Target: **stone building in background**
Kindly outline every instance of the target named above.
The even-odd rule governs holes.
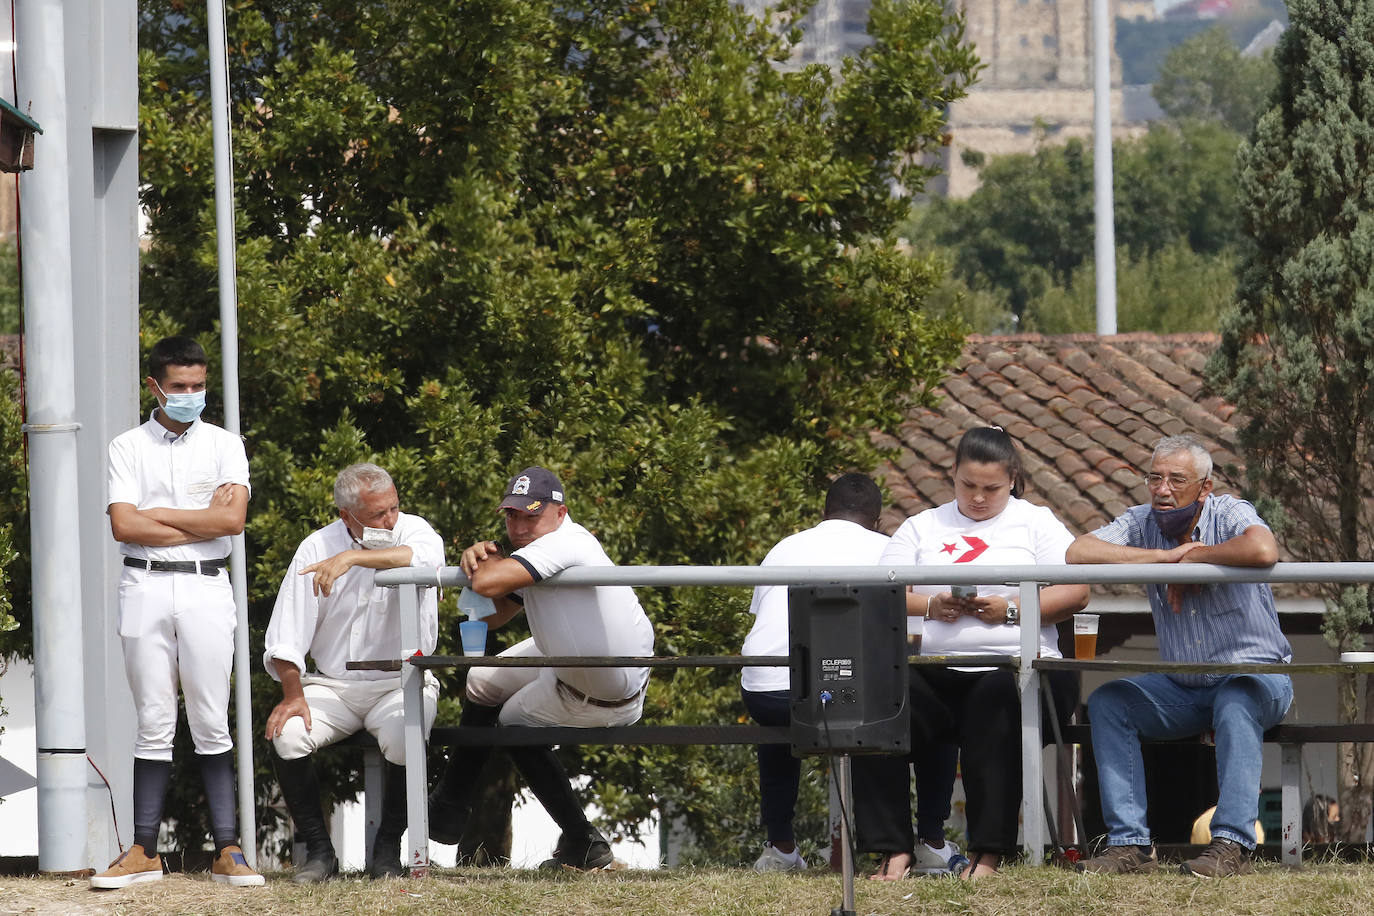
[[[978,187],[978,172],[965,153],[988,156],[1032,152],[1038,142],[1061,142],[1072,137],[1091,138],[1093,111],[1092,74],[1092,0],[951,0],[958,3],[966,18],[966,35],[985,67],[967,97],[954,105],[950,114],[952,142],[944,151],[944,176],[930,183],[930,192],[964,198]],[[838,69],[841,59],[858,52],[870,42],[866,31],[870,0],[819,0],[802,22],[804,37],[792,58],[795,65],[822,63]],[[1158,112],[1147,87],[1122,87],[1120,61],[1113,52],[1112,105],[1113,136],[1120,138],[1138,135]],[[1154,0],[1109,0],[1115,43],[1115,19],[1155,19]],[[744,7],[757,14],[767,6],[767,0],[745,0]]]
[[[978,187],[977,157],[966,156],[966,152],[989,156],[1032,152],[1039,142],[1062,142],[1074,137],[1091,140],[1093,115],[1093,0],[961,0],[968,36],[986,67],[966,98],[954,104],[950,114],[952,142],[946,151],[945,178],[931,190],[955,197],[966,197]],[[1120,61],[1113,50],[1111,72],[1111,119],[1114,138],[1137,136],[1158,113],[1147,87],[1122,87]],[[1114,48],[1116,18],[1155,18],[1153,0],[1109,0]]]

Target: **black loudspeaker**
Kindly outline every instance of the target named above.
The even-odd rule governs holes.
[[[910,724],[907,712],[908,682],[904,586],[856,586],[793,587],[789,589],[789,622],[791,693],[791,743],[794,756],[836,753],[904,753],[910,750]]]

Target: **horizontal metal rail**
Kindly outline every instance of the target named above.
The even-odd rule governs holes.
[[[538,582],[535,587],[624,585],[645,587],[694,586],[822,585],[840,583],[847,585],[915,585],[998,584],[1018,585],[1022,583],[1098,585],[1156,583],[1181,584],[1211,584],[1221,582],[1258,582],[1281,583],[1310,582],[1341,583],[1374,582],[1374,563],[1346,562],[1338,563],[1279,563],[1269,567],[1235,567],[1201,563],[957,566],[642,566],[579,567],[563,571]],[[407,567],[376,572],[377,585],[465,586],[469,580],[459,567]]]
[[[451,668],[468,669],[476,667],[523,668],[579,667],[586,668],[641,667],[674,669],[705,667],[735,669],[750,667],[788,667],[790,656],[693,656],[671,657],[609,656],[469,656],[419,655],[405,659],[404,663],[423,669]],[[907,663],[914,666],[1018,666],[1018,657],[996,654],[911,656]],[[350,660],[345,664],[348,670],[400,671],[403,663],[401,659]]]
[[[1374,673],[1374,663],[1365,662],[1293,663],[1214,663],[1089,659],[1037,658],[1032,661],[1032,667],[1037,670],[1056,670],[1109,672],[1118,674],[1135,673],[1197,674],[1247,674],[1274,673],[1290,675]]]

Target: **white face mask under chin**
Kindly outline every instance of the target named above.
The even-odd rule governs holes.
[[[384,549],[395,546],[396,540],[394,530],[384,529],[362,526],[362,538],[354,537],[353,539],[362,549],[373,550]],[[353,516],[355,524],[359,523],[355,515]]]
[[[395,535],[393,530],[364,527],[362,538],[357,541],[363,549],[373,550],[390,548],[395,545]]]

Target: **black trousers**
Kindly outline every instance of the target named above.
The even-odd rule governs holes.
[[[791,746],[786,744],[757,745],[761,816],[769,842],[774,845],[794,843],[795,839],[793,826],[795,807],[800,785],[801,760],[791,754]],[[790,726],[790,700],[788,691],[757,692],[741,690],[744,704],[751,717],[762,726]]]
[[[914,848],[908,767],[920,757],[923,748],[950,741],[959,747],[967,802],[968,844],[971,852],[1013,854],[1017,848],[1018,817],[1022,798],[1020,699],[1013,671],[1003,668],[980,672],[964,672],[941,668],[912,669],[909,687],[912,753],[902,756],[856,756],[853,760],[854,801],[857,838],[861,850],[879,852],[906,852]],[[1062,722],[1071,713],[1077,701],[1077,681],[1069,672],[1053,672],[1048,681]]]

